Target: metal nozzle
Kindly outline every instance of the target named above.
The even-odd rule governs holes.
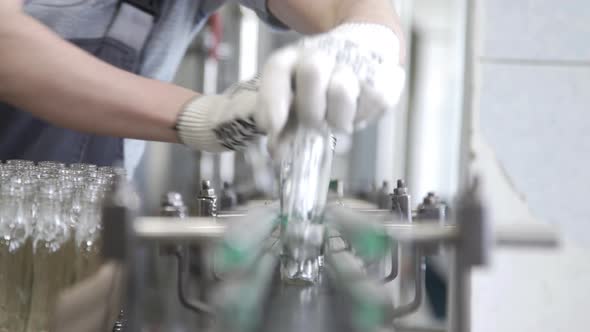
[[[407,195],[407,188],[405,183],[402,179],[398,179],[397,182],[396,188],[394,190],[394,195]]]
[[[335,135],[331,134],[330,137],[330,146],[333,152],[334,151],[335,151],[336,146],[337,142],[337,139]]]
[[[397,185],[392,196],[392,211],[397,212],[403,220],[410,222],[412,221],[412,212],[411,208],[410,195],[408,194],[408,190],[405,183],[402,179],[397,179]]]
[[[164,206],[182,206],[184,205],[183,198],[181,194],[177,192],[168,192],[162,196],[161,205]]]
[[[392,201],[390,197],[391,194],[390,189],[389,182],[387,181],[383,181],[382,186],[378,194],[377,201],[377,205],[379,209],[385,209],[390,210],[392,207]]]
[[[211,185],[211,182],[207,180],[203,180],[201,183],[201,189],[198,197],[197,198],[197,216],[206,217],[213,217],[217,215],[217,197],[214,189]]]
[[[201,189],[199,195],[199,197],[216,197],[214,188],[211,185],[210,181],[208,180],[203,180],[201,183]]]
[[[230,210],[234,208],[237,204],[238,201],[236,192],[228,182],[224,182],[223,184],[223,188],[221,192],[219,200],[220,202],[220,209],[223,210]]]
[[[186,205],[184,203],[183,198],[181,194],[177,192],[168,192],[162,196],[161,205],[160,216],[181,217],[187,217],[188,214]]]

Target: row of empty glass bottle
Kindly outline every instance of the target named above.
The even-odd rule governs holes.
[[[69,165],[53,162],[40,162],[36,164],[25,160],[8,160],[0,166],[0,332],[39,332],[48,330],[55,301],[60,291],[87,277],[97,270],[99,263],[101,206],[104,198],[118,175],[124,175],[124,170],[111,167],[99,167],[87,164],[75,164]]]

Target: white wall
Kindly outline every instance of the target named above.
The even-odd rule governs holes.
[[[552,1],[548,0],[523,1],[505,0],[483,0],[483,41],[480,59],[481,89],[481,126],[483,133],[517,188],[522,191],[534,214],[545,221],[562,226],[565,232],[581,244],[590,245],[590,206],[586,200],[587,185],[590,181],[590,86],[590,2],[583,0]]]
[[[590,32],[590,2],[583,0],[552,1],[548,0],[479,0],[480,29],[476,71],[478,76],[475,103],[478,107],[474,125],[474,167],[484,178],[495,222],[544,222],[558,226],[563,236],[563,247],[557,251],[499,250],[494,252],[492,264],[489,268],[475,272],[473,280],[473,331],[586,331],[590,325],[590,316],[586,313],[590,303],[590,207],[587,202],[586,188],[590,181],[590,115],[590,43],[587,36]]]

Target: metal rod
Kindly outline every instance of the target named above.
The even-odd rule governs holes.
[[[542,224],[534,224],[515,221],[510,223],[502,222],[497,222],[498,225],[493,227],[494,245],[505,247],[555,248],[559,246],[560,240],[557,232],[552,227]],[[406,243],[430,244],[435,243],[447,243],[455,241],[458,235],[458,231],[456,225],[423,224],[391,223],[382,224],[394,240]]]
[[[224,233],[226,226],[213,217],[207,217],[185,218],[176,220],[168,217],[141,217],[134,222],[134,230],[137,237],[144,240],[183,241],[215,240],[221,237]],[[550,227],[542,224],[535,224],[519,222],[503,223],[495,227],[493,231],[496,245],[501,246],[528,247],[551,248],[559,246],[559,238],[556,231]],[[458,233],[455,225],[424,224],[392,223],[381,224],[395,241],[407,243],[422,243],[426,244],[451,242],[455,240]],[[223,218],[238,220],[242,215],[223,216]]]
[[[556,231],[551,226],[538,223],[539,224],[513,222],[494,227],[495,244],[498,246],[507,247],[523,247],[546,248],[554,248],[559,246],[559,237]]]
[[[248,212],[246,211],[230,211],[232,212],[224,211],[219,211],[216,217],[219,219],[227,219],[240,218],[246,216]]]
[[[383,225],[390,237],[399,242],[408,243],[421,243],[428,244],[448,242],[454,241],[458,234],[456,226],[452,225],[428,224],[423,224],[417,223],[413,224],[405,223],[388,223]]]
[[[393,320],[401,317],[406,316],[418,310],[422,303],[423,291],[424,273],[425,275],[424,262],[424,257],[422,254],[420,249],[415,249],[413,253],[415,260],[414,282],[415,288],[414,296],[413,300],[409,303],[405,305],[398,307],[393,310],[392,314]]]
[[[214,240],[220,238],[224,233],[226,227],[222,224],[218,223],[215,218],[211,217],[184,218],[176,220],[174,218],[158,217],[143,217],[137,219],[133,225],[133,229],[138,239],[143,240],[176,241],[201,241]]]

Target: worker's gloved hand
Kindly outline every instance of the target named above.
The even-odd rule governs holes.
[[[399,64],[400,42],[392,30],[384,26],[373,24],[349,23],[323,34],[308,38],[278,51],[270,58],[262,73],[261,78],[237,84],[221,95],[196,97],[185,106],[179,117],[177,127],[182,142],[196,149],[214,152],[239,149],[263,135],[268,134],[272,143],[279,143],[289,119],[300,122],[307,126],[321,128],[327,125],[334,131],[349,133],[375,119],[397,105],[405,80],[404,70]]]
[[[400,97],[405,81],[405,73],[400,64],[400,41],[393,31],[388,27],[376,24],[360,23],[349,23],[340,26],[326,33],[306,38],[295,44],[280,50],[271,56],[262,73],[258,107],[255,118],[257,124],[268,133],[272,141],[281,134],[289,118],[290,111],[295,111],[297,120],[308,126],[321,127],[326,123],[336,132],[350,133],[356,128],[362,127],[396,105]]]
[[[180,141],[193,149],[211,152],[221,152],[229,150],[240,150],[244,148],[250,143],[267,134],[255,123],[255,115],[257,108],[259,78],[257,77],[252,80],[235,84],[222,94],[218,95],[207,95],[196,97],[188,102],[182,109],[177,122],[177,130]]]

